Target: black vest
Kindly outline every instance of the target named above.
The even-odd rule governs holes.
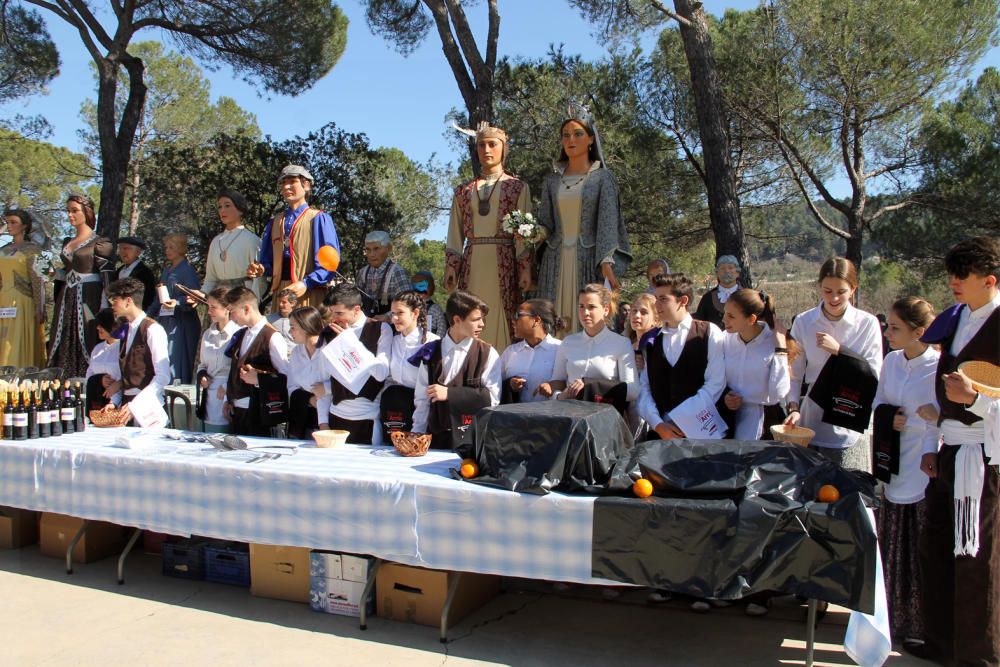
[[[652,343],[645,351],[645,362],[651,395],[661,415],[673,410],[676,406],[697,393],[704,383],[704,376],[708,361],[708,340],[710,323],[699,320],[692,320],[691,327],[676,365],[671,366],[665,356],[662,343],[663,334],[662,330],[657,334]]]
[[[955,372],[960,364],[969,361],[983,361],[1000,365],[1000,308],[994,310],[971,340],[955,356],[951,352],[951,346],[957,331],[952,333],[945,339],[941,341],[941,352],[935,378],[935,393],[940,407],[939,424],[946,419],[952,419],[968,425],[981,421],[981,417],[970,411],[963,404],[955,403],[947,399],[942,378],[944,374]]]

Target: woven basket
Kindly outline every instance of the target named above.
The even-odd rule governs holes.
[[[315,441],[318,448],[329,448],[345,444],[349,435],[349,431],[345,430],[331,429],[333,430],[322,430],[316,431],[311,435]]]
[[[131,418],[131,412],[119,408],[110,409],[90,410],[89,417],[94,427],[121,427],[126,425]]]
[[[392,441],[393,445],[399,454],[405,457],[415,457],[425,455],[429,449],[432,437],[430,434],[424,434],[405,432],[392,432],[390,436]]]
[[[816,434],[814,430],[804,427],[784,425],[771,425],[771,433],[775,440],[783,442],[788,442],[804,446],[808,446]]]
[[[972,382],[974,388],[979,392],[991,398],[1000,398],[1000,367],[988,362],[980,361],[968,361],[961,364],[958,370],[969,378]]]

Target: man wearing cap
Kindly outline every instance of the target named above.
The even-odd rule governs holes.
[[[130,277],[140,281],[144,289],[142,300],[142,310],[147,311],[156,295],[156,287],[157,281],[152,271],[141,259],[141,255],[146,247],[145,242],[135,236],[121,237],[118,241],[117,253],[121,263],[113,273],[112,282],[125,278]]]
[[[364,249],[367,265],[359,271],[355,283],[364,296],[363,310],[367,316],[387,322],[392,299],[396,294],[410,289],[410,279],[405,269],[390,258],[392,247],[391,237],[384,231],[373,231],[366,235]]]
[[[262,239],[259,262],[251,263],[247,271],[248,279],[271,274],[270,292],[273,303],[276,293],[287,287],[298,296],[298,305],[316,307],[321,304],[328,284],[333,278],[333,272],[321,267],[316,259],[320,247],[330,245],[340,252],[339,239],[330,215],[308,205],[307,197],[313,187],[314,179],[304,166],[288,165],[282,171],[278,179],[280,192],[286,204],[285,212],[271,218],[266,227]]]
[[[693,315],[694,319],[715,323],[719,328],[724,328],[722,322],[724,310],[724,305],[730,296],[740,288],[739,281],[741,270],[738,259],[731,255],[722,255],[717,260],[715,270],[718,284],[702,296],[696,311]]]

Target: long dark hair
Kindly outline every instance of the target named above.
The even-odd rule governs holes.
[[[417,318],[417,326],[421,332],[421,344],[425,344],[427,333],[426,306],[423,295],[415,290],[404,290],[393,296],[391,300],[393,303],[398,302],[409,308],[410,310],[418,313]]]
[[[596,137],[592,124],[588,121],[577,118],[569,118],[564,121],[560,127],[559,133],[560,139],[560,154],[557,162],[568,162],[569,159],[561,145],[561,140],[563,129],[571,122],[575,122],[581,125],[584,129],[589,137],[594,140],[590,145],[588,149],[588,158],[591,162],[595,162],[599,160]]]
[[[75,202],[79,204],[84,212],[86,224],[92,229],[96,229],[96,215],[93,201],[88,196],[81,194],[72,194],[66,199],[67,205],[71,202]]]
[[[555,309],[551,301],[544,299],[536,298],[527,300],[523,302],[528,308],[534,317],[538,317],[546,334],[552,335],[565,326],[555,312]]]

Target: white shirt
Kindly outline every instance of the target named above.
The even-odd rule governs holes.
[[[151,320],[151,324],[147,329],[146,342],[149,347],[154,368],[154,375],[149,385],[145,387],[128,390],[129,395],[145,395],[151,392],[155,395],[157,403],[162,404],[164,400],[164,388],[170,384],[171,378],[168,350],[168,342],[167,335],[163,327],[154,320]],[[134,340],[140,324],[146,317],[144,313],[134,320],[129,322],[126,343],[126,354],[130,349]]]
[[[440,339],[437,335],[432,332],[428,331],[424,343],[421,343],[422,330],[417,326],[411,333],[405,336],[401,334],[393,336],[390,357],[390,367],[389,382],[395,384],[412,388],[416,386],[419,367],[409,364],[408,359],[419,350],[422,345]]]
[[[261,239],[241,225],[231,230],[224,231],[212,239],[207,254],[205,268],[205,277],[201,290],[207,294],[222,280],[232,280],[243,279],[243,285],[260,295],[259,279],[250,280],[246,279],[246,268],[252,262],[257,260]],[[224,262],[220,257],[223,251],[227,254]]]
[[[103,341],[99,342],[92,350],[85,377],[88,381],[93,375],[106,374],[116,381],[121,380],[121,371],[119,360],[120,341],[116,339],[109,344]],[[120,395],[116,394],[110,401],[116,405],[120,404]]]
[[[444,383],[452,381],[461,369],[472,345],[473,338],[467,338],[456,344],[449,333],[443,338],[441,344],[442,366],[445,370]],[[415,393],[415,409],[413,417],[413,432],[426,433],[430,402],[426,392],[429,385],[427,365],[422,362],[418,371]],[[491,345],[487,361],[481,377],[481,386],[489,391],[491,407],[500,404],[500,386],[502,379],[498,353]]]
[[[927,423],[917,415],[917,409],[927,403],[938,407],[935,395],[935,376],[940,353],[929,345],[924,353],[908,361],[901,349],[889,353],[884,359],[873,409],[883,404],[894,405],[902,408],[906,417],[906,425],[900,433],[900,475],[892,475],[890,483],[885,487],[885,496],[889,501],[899,504],[910,504],[923,500],[925,488],[929,479],[920,469],[921,456],[926,451],[937,452],[940,433],[936,425]]]
[[[520,402],[528,402],[546,400],[543,396],[533,394],[539,385],[552,379],[557,354],[561,344],[560,340],[547,334],[534,348],[524,340],[507,347],[500,356],[500,363],[503,382],[508,382],[511,378],[520,377],[527,381],[520,392]]]
[[[380,412],[378,398],[374,401],[361,397],[353,399],[344,400],[334,406],[330,400],[328,412],[340,418],[354,421],[373,420],[378,421]],[[392,330],[388,324],[380,323],[380,334],[375,353],[375,363],[371,370],[371,377],[378,381],[384,381],[389,375],[389,361],[393,336]],[[368,319],[362,312],[356,322],[349,327],[360,339],[363,328]],[[373,431],[373,445],[381,445],[382,430],[377,424]],[[322,354],[319,358],[328,379],[332,374],[330,363]],[[326,412],[321,412],[318,407],[318,416],[320,423],[324,423]]]
[[[239,328],[233,321],[228,321],[223,329],[219,329],[214,323],[207,328],[202,337],[199,356],[201,361],[196,372],[204,372],[210,376],[210,385],[206,390],[206,414],[205,423],[213,425],[224,425],[228,423],[224,417],[222,411],[225,395],[222,399],[218,399],[218,391],[226,386],[231,365],[231,359],[223,354],[232,337]]]
[[[119,279],[130,277],[133,271],[141,260],[140,258],[127,265],[121,268],[119,272]]]
[[[290,317],[281,317],[280,313],[271,313],[266,316],[267,321],[285,338],[290,353],[296,345],[291,337],[290,330]]]
[[[330,411],[331,402],[330,391],[330,375],[318,356],[321,352],[316,349],[310,358],[305,344],[294,346],[290,354],[289,367],[287,378],[287,388],[289,396],[297,389],[302,389],[312,394],[312,386],[318,383],[323,385],[324,391],[323,396],[317,398],[316,408],[321,423]]]
[[[748,343],[744,342],[738,333],[725,333],[723,345],[724,351],[726,384],[731,391],[741,396],[742,404],[736,415],[736,432],[729,437],[744,440],[761,439],[765,405],[773,405],[784,399],[790,389],[790,379],[787,354],[775,354],[776,340],[775,333],[763,322],[763,330]],[[768,440],[771,434],[763,434]]]
[[[694,405],[694,400],[699,405],[714,406],[720,398],[726,382],[724,347],[724,335],[720,329],[709,322],[707,361],[703,384],[695,394],[677,405],[674,409],[684,410]],[[662,327],[662,348],[666,359],[671,366],[675,365],[680,357],[692,327],[693,319],[688,313],[676,328]],[[670,418],[666,413],[661,414],[657,407],[649,385],[647,363],[640,377],[640,389],[638,403],[639,414],[652,429]]]
[[[276,371],[287,376],[288,372],[288,355],[287,344],[283,336],[276,332],[269,340],[269,358]],[[237,358],[242,357],[247,351],[257,336],[269,324],[262,316],[255,325],[249,328],[243,338]],[[233,401],[233,406],[239,408],[246,409],[250,408],[250,396]]]
[[[961,310],[955,336],[951,348],[951,353],[956,356],[979,331],[993,311],[1000,307],[1000,291],[991,301],[973,312],[967,306]],[[983,443],[985,439],[984,420],[967,426],[958,420],[946,419],[941,422],[941,433],[944,443],[950,445]],[[981,394],[968,410],[985,419],[989,404],[995,400]]]
[[[635,352],[629,339],[616,333],[606,326],[592,338],[584,330],[567,336],[556,352],[552,376],[551,380],[564,382],[568,385],[579,379],[593,379],[625,382],[627,386],[626,400],[634,401],[640,391],[636,379]]]
[[[741,284],[737,283],[730,287],[724,287],[720,284],[717,291],[720,303],[725,304],[730,296],[739,289]]]

